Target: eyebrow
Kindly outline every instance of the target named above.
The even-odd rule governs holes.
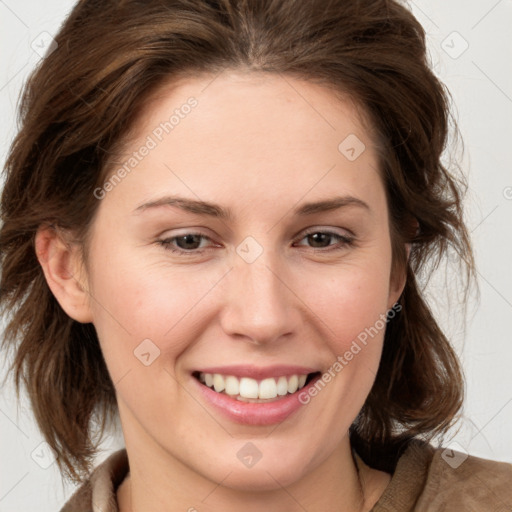
[[[174,206],[190,213],[218,218],[227,221],[231,221],[234,217],[232,211],[214,203],[199,200],[195,200],[177,196],[166,196],[159,199],[147,202],[142,204],[135,209],[134,213],[142,212],[154,208],[165,206]],[[347,207],[360,207],[371,212],[371,209],[367,203],[360,199],[352,196],[338,196],[319,201],[306,203],[294,209],[293,214],[300,217],[306,216]]]

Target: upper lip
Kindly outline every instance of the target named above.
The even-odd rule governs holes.
[[[252,378],[257,380],[261,380],[267,378],[295,375],[304,375],[318,372],[321,370],[309,367],[290,365],[275,365],[264,367],[259,367],[251,365],[231,365],[227,366],[208,367],[197,369],[196,372],[214,374],[229,375],[234,376],[239,378],[246,377]]]

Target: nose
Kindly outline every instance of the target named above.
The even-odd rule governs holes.
[[[233,268],[229,273],[224,291],[225,295],[221,316],[221,323],[225,333],[231,336],[235,336],[258,345],[265,345],[273,343],[285,336],[295,332],[299,329],[300,314],[297,304],[298,299],[293,291],[293,285],[289,284],[291,273],[287,270],[286,262],[280,261],[279,257],[266,250],[253,262],[249,263],[239,256],[235,255]]]

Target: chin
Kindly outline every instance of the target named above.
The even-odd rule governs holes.
[[[245,468],[235,467],[229,469],[225,468],[222,471],[226,474],[231,471],[228,477],[222,481],[222,486],[239,491],[248,492],[254,491],[260,493],[266,491],[276,491],[293,484],[305,476],[305,472],[303,467],[293,467],[292,463],[287,461],[282,465],[278,467],[273,464],[264,464],[261,460],[257,465],[249,469]]]
[[[296,444],[292,445],[285,443],[281,445],[271,442],[265,445],[265,441],[256,439],[253,444],[249,441],[241,446],[238,442],[234,452],[229,449],[211,458],[213,463],[208,467],[196,468],[208,478],[225,487],[240,491],[251,492],[274,491],[293,484],[306,476],[313,467],[312,459],[314,455],[307,449],[301,450]],[[256,452],[255,444],[261,448],[261,452]],[[245,457],[246,453],[254,456],[251,461],[251,456]]]

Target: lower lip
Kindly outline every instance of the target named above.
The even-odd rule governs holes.
[[[243,402],[223,393],[218,393],[199,382],[196,378],[192,377],[206,401],[234,422],[241,424],[252,425],[269,425],[279,423],[283,421],[304,405],[299,400],[299,394],[309,390],[321,376],[317,375],[305,386],[293,394],[287,395],[280,399],[272,402],[263,403]]]

